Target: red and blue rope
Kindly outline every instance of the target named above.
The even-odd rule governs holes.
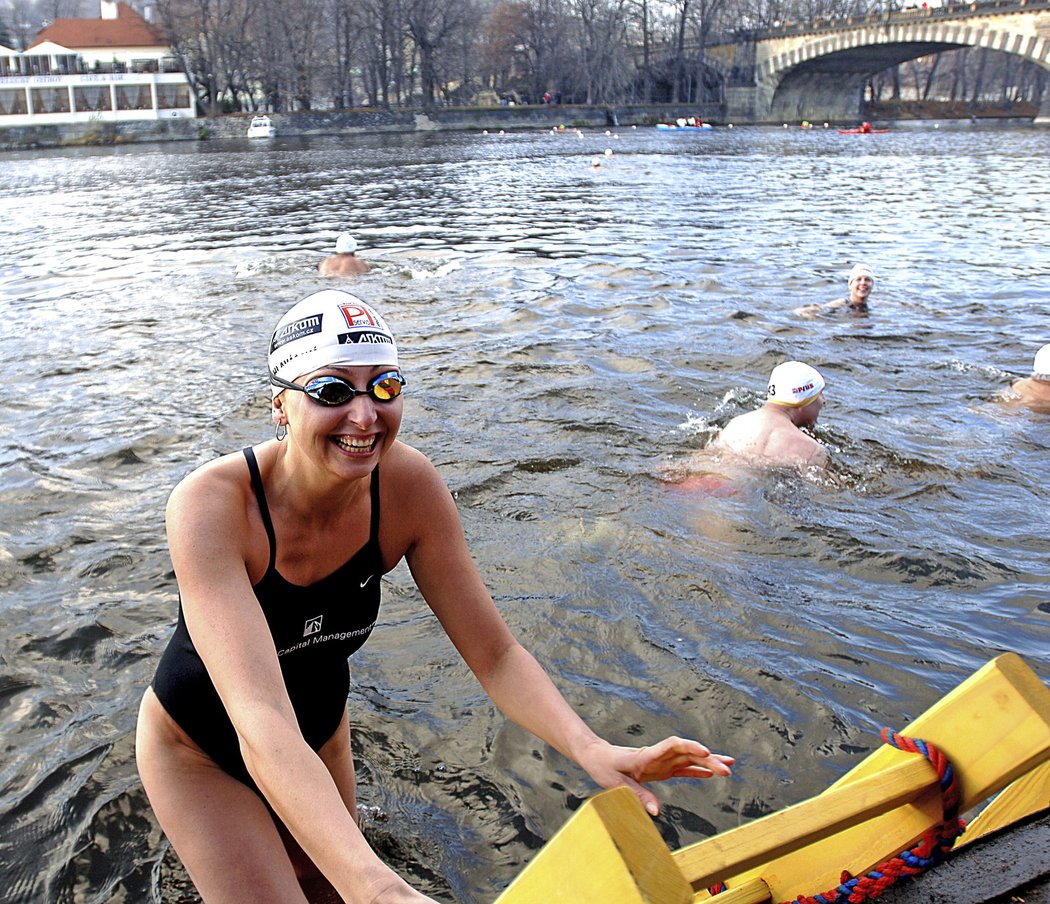
[[[812,896],[800,895],[789,904],[856,904],[876,898],[903,878],[918,875],[942,863],[966,825],[958,816],[959,790],[955,772],[947,758],[936,746],[923,740],[905,737],[885,727],[881,733],[882,740],[895,748],[924,756],[936,768],[942,799],[943,820],[929,829],[917,845],[880,864],[862,876],[854,877],[847,871],[842,872],[839,886],[826,892]],[[708,888],[710,894],[715,895],[727,889],[723,882]]]

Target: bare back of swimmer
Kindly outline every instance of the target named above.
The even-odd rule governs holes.
[[[817,370],[801,362],[793,361],[779,364],[770,375],[767,400],[761,408],[733,418],[708,448],[712,451],[723,451],[761,466],[824,467],[827,461],[827,454],[823,445],[800,428],[814,426],[825,403],[824,393],[825,381]]]

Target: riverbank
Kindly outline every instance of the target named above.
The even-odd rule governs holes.
[[[652,125],[657,122],[698,115],[708,120],[719,121],[721,106],[717,104],[703,105],[546,105],[394,110],[364,109],[336,111],[303,111],[268,114],[279,137],[469,130],[512,130],[566,128],[615,128]],[[148,121],[54,125],[0,129],[0,150],[12,150],[87,145],[104,145],[154,141],[185,141],[245,139],[251,117],[250,113],[192,120]]]
[[[304,111],[269,114],[279,137],[470,130],[485,131],[565,128],[608,129],[647,127],[682,117],[699,116],[718,125],[727,125],[721,104],[696,105],[678,104],[618,105],[548,105],[447,108],[431,110],[386,110]],[[0,128],[0,150],[27,150],[61,147],[116,145],[147,142],[245,139],[251,114],[210,118],[78,124]],[[862,117],[879,124],[914,125],[933,120],[946,126],[963,128],[992,123],[1020,126],[1029,125],[1037,112],[1031,105],[1013,105],[1008,112],[997,105],[986,105],[972,109],[969,105],[943,105],[931,104],[870,104]],[[856,120],[831,125],[856,125]]]
[[[1039,107],[1027,101],[975,104],[964,101],[904,101],[869,103],[864,105],[864,117],[872,122],[876,120],[897,122],[921,120],[946,120],[964,122],[979,122],[991,120],[1011,121],[1018,120],[1033,120],[1039,113]]]

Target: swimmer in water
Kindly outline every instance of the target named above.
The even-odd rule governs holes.
[[[1009,389],[1003,391],[1000,396],[1000,402],[1013,407],[1025,407],[1043,413],[1050,413],[1050,344],[1046,344],[1036,353],[1031,377],[1016,380]]]
[[[808,317],[823,313],[845,308],[852,313],[866,313],[868,309],[868,301],[874,286],[874,276],[873,269],[866,264],[858,263],[850,271],[847,278],[849,291],[848,297],[836,299],[828,303],[806,305],[795,309],[794,313],[801,316]]]
[[[412,888],[372,850],[357,821],[356,778],[350,723],[368,725],[368,709],[351,697],[348,661],[378,625],[396,632],[398,617],[380,613],[382,578],[404,560],[435,622],[434,633],[444,632],[502,713],[579,765],[600,788],[627,786],[654,817],[661,809],[647,782],[731,775],[732,760],[689,738],[669,737],[639,747],[609,743],[593,732],[508,627],[474,565],[451,491],[427,457],[398,439],[407,388],[393,332],[378,310],[347,292],[324,289],[301,300],[281,317],[267,346],[275,438],[205,463],[175,487],[167,507],[168,544],[180,595],[178,624],[143,700],[136,733],[136,757],[142,783],[160,825],[207,904],[240,904],[246,900],[300,904],[319,899],[376,904],[436,904]],[[478,404],[466,399],[464,416],[477,418]]]
[[[321,261],[318,266],[318,270],[321,276],[338,277],[353,276],[368,272],[370,268],[368,264],[356,256],[357,242],[351,235],[344,233],[338,237],[335,248],[335,253]]]
[[[762,407],[732,419],[708,448],[712,451],[730,453],[750,464],[768,467],[788,466],[805,467],[825,467],[828,456],[823,445],[800,428],[814,427],[825,402],[825,380],[815,368],[799,361],[789,361],[776,366],[770,375],[766,401]]]

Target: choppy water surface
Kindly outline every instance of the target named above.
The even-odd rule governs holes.
[[[630,744],[686,733],[740,758],[732,781],[666,784],[660,830],[674,847],[816,793],[876,745],[881,725],[900,727],[998,651],[1013,650],[1050,678],[1049,417],[1004,410],[990,401],[1050,338],[1046,247],[1050,132],[926,129],[870,137],[747,128],[684,136],[651,132],[365,137],[59,151],[1,156],[0,381],[0,725],[0,898],[14,902],[158,901],[189,900],[142,794],[132,760],[135,709],[176,618],[176,595],[161,524],[169,488],[198,463],[270,436],[264,366],[268,332],[286,306],[325,283],[312,270],[339,230],[351,229],[377,267],[353,286],[395,324],[410,385],[402,437],[429,454],[456,493],[478,565],[510,623],[600,734]],[[400,569],[388,578],[380,628],[355,660],[351,711],[368,832],[387,857],[442,901],[489,902],[593,788],[577,768],[496,715]],[[816,432],[833,453],[826,480],[777,475],[744,479],[733,496],[701,495],[677,484],[682,462],[732,416],[760,403],[768,370],[787,357],[811,361],[827,375],[829,402]],[[847,267],[868,260],[879,274],[870,317],[800,320],[793,307],[843,295]]]

